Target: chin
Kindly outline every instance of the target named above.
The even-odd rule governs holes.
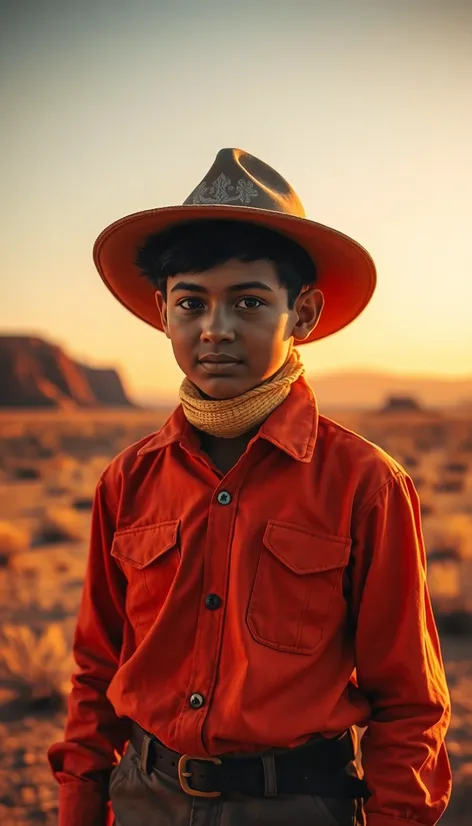
[[[215,378],[205,382],[199,381],[197,385],[200,391],[206,396],[216,400],[222,400],[234,398],[244,393],[250,388],[243,385],[239,382],[229,379]]]

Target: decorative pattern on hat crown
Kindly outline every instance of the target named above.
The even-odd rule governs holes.
[[[248,179],[240,178],[234,187],[228,177],[221,173],[218,177],[209,187],[205,180],[198,186],[193,195],[192,200],[192,204],[223,204],[239,202],[246,205],[250,204],[252,200],[258,196],[258,192],[253,183]]]

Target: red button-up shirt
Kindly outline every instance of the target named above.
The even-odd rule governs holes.
[[[365,779],[372,795],[366,806],[368,826],[398,826],[405,822],[434,826],[450,797],[451,773],[444,741],[450,718],[450,701],[427,587],[418,495],[404,469],[378,447],[320,414],[308,383],[302,378],[295,383],[287,400],[270,415],[235,466],[224,476],[200,449],[198,437],[179,407],[159,432],[126,449],[105,469],[96,488],[88,566],[74,644],[76,664],[64,741],[50,747],[49,760],[60,785],[60,826],[103,826],[106,818],[108,774],[128,740],[130,718],[178,752],[202,756],[296,746],[316,732],[332,737],[353,725],[368,726],[362,742]],[[190,699],[194,692],[203,696],[203,705],[195,708]],[[210,593],[222,602],[207,606]]]

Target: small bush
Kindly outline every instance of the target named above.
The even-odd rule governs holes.
[[[439,546],[432,549],[428,554],[428,559],[432,564],[433,562],[440,563],[447,562],[458,563],[462,560],[459,551],[454,547]]]
[[[68,491],[75,488],[80,482],[82,478],[82,468],[78,461],[73,457],[63,453],[59,453],[53,457],[51,461],[47,462],[45,469],[45,478],[48,489],[65,489]]]
[[[19,572],[24,577],[27,579],[36,579],[39,575],[39,569],[36,567],[27,566],[29,567],[22,566],[21,568],[18,568]]]
[[[55,497],[59,497],[64,496],[70,493],[70,488],[64,486],[52,485],[47,487],[45,492],[49,496]]]
[[[452,636],[467,636],[472,634],[472,613],[463,609],[459,609],[446,613],[436,613],[436,619],[439,630],[445,634]]]
[[[455,552],[460,559],[472,559],[472,517],[467,514],[454,513],[452,514],[438,514],[427,517],[423,522],[423,531],[426,547],[428,552],[446,548]]]
[[[0,566],[4,566],[10,561],[11,557],[18,553],[26,550],[29,546],[30,538],[26,532],[10,522],[2,521],[0,524]]]
[[[34,467],[17,467],[12,470],[12,475],[14,479],[25,481],[39,480],[41,477],[41,473],[39,469]]]
[[[75,510],[82,511],[87,511],[92,510],[93,504],[93,497],[78,497],[73,501],[72,505]]]
[[[35,537],[35,542],[37,545],[81,541],[84,537],[83,529],[78,515],[73,509],[66,507],[55,507],[46,509],[46,510],[37,529]]]
[[[403,464],[405,468],[410,469],[418,468],[419,462],[418,458],[412,455],[408,455],[403,458]]]
[[[55,709],[61,706],[69,690],[72,667],[72,656],[68,650],[63,631],[60,625],[54,623],[41,635],[36,635],[29,627],[22,625],[8,625],[4,627],[0,643],[0,666],[3,670],[8,687],[16,691],[19,699],[30,707]]]
[[[420,507],[421,509],[421,513],[422,517],[426,517],[430,516],[435,513],[434,512],[434,508],[432,505],[422,502],[421,503]]]
[[[443,470],[446,473],[463,474],[467,473],[468,469],[468,465],[467,463],[456,461],[458,462],[451,462],[444,465]]]
[[[463,480],[454,480],[450,479],[450,480],[438,482],[434,487],[434,491],[437,493],[460,493],[464,491],[465,485]]]

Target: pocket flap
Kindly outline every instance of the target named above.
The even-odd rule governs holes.
[[[287,567],[297,574],[309,574],[344,567],[348,562],[351,545],[351,538],[318,534],[304,531],[296,526],[270,520],[267,525],[263,540],[265,546]]]
[[[134,528],[116,532],[113,541],[111,549],[111,555],[132,565],[141,570],[177,545],[180,520],[178,519],[139,528]]]

